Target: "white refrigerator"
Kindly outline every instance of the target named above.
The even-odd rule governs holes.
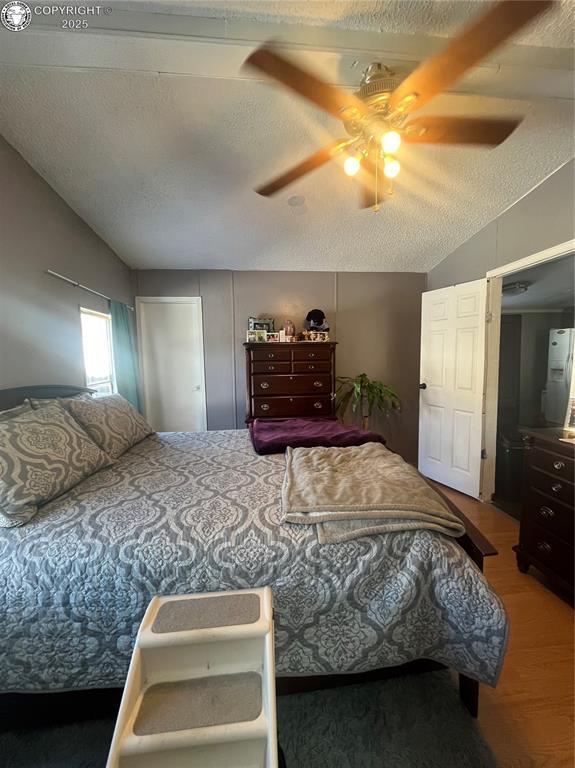
[[[563,426],[565,421],[571,386],[575,337],[574,329],[570,328],[550,329],[549,336],[547,378],[544,399],[544,414],[547,422]]]

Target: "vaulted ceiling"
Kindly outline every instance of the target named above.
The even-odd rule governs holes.
[[[61,32],[50,19],[35,20],[26,33],[0,32],[0,131],[127,264],[141,268],[196,268],[426,271],[573,156],[572,3],[564,4],[499,54],[472,73],[451,92],[436,98],[425,109],[426,113],[526,117],[514,134],[496,149],[403,146],[400,151],[402,170],[394,194],[377,213],[357,208],[357,189],[336,164],[327,166],[270,200],[255,195],[253,188],[342,133],[341,124],[288,93],[241,71],[241,63],[261,40],[280,36],[288,50],[330,81],[353,88],[364,66],[376,59],[406,73],[443,43],[438,38],[453,34],[484,3],[375,0],[371,2],[241,3],[115,2],[113,13],[82,34]],[[305,197],[304,205],[289,205],[292,195]]]

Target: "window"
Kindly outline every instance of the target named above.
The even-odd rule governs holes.
[[[110,315],[93,311],[85,308],[80,308],[86,385],[95,390],[99,395],[112,394],[116,389],[112,351],[111,328],[111,319]]]

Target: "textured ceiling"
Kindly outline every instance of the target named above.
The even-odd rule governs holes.
[[[527,282],[529,286],[526,292],[516,295],[502,295],[502,307],[504,311],[512,311],[553,309],[557,310],[572,307],[575,302],[575,256],[572,254],[563,258],[554,260],[510,275],[503,280],[504,285],[517,282]]]
[[[237,18],[272,23],[284,23],[339,27],[343,29],[447,37],[452,36],[488,3],[480,0],[310,0],[295,2],[289,0],[237,2],[179,0],[134,0],[114,4],[119,8],[152,10],[167,13],[185,14],[216,18]],[[515,39],[513,43],[537,46],[570,48],[573,44],[575,12],[574,0],[562,0],[559,8],[542,17]]]
[[[273,86],[254,81],[233,81],[121,72],[48,70],[6,68],[1,70],[0,131],[127,263],[135,267],[426,271],[573,156],[572,102],[553,102],[530,104],[471,96],[440,96],[431,103],[437,114],[527,115],[523,123],[505,143],[494,150],[403,146],[399,152],[403,167],[395,194],[377,214],[357,209],[356,187],[333,162],[271,200],[255,195],[252,188],[342,132],[337,122]],[[289,196],[297,193],[306,197],[304,212],[286,204]]]
[[[520,101],[473,95],[447,94],[436,98],[421,112],[485,116],[526,115],[522,125],[497,149],[402,146],[398,155],[403,166],[394,194],[377,213],[357,209],[357,189],[335,162],[304,179],[273,199],[260,198],[252,189],[342,133],[339,123],[283,90],[266,83],[237,77],[238,63],[225,75],[207,60],[202,76],[157,74],[156,68],[171,73],[180,41],[157,37],[143,50],[144,60],[133,58],[134,45],[145,44],[142,36],[61,36],[61,40],[105,51],[100,64],[63,65],[51,58],[51,66],[0,65],[0,132],[115,251],[131,266],[143,268],[196,268],[409,271],[426,271],[574,156],[573,102],[569,99]],[[146,1],[114,5],[201,15],[242,15],[279,21],[345,24],[375,30],[385,23],[393,30],[445,35],[460,27],[478,4],[463,2],[382,2],[230,3],[194,4]],[[530,45],[565,46],[567,6],[531,31]],[[31,40],[34,49],[57,51],[53,38],[41,31],[17,41]],[[528,83],[544,70],[509,68]],[[305,197],[304,207],[290,207],[287,199],[294,194]],[[225,46],[211,45],[218,61],[223,60]],[[562,74],[552,68],[543,73],[549,82]],[[186,41],[189,53],[208,49]]]

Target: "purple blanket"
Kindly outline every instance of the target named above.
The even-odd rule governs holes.
[[[370,442],[376,442],[385,444],[385,439],[379,434],[361,429],[355,426],[346,426],[334,420],[316,419],[297,419],[280,419],[271,421],[255,419],[249,426],[253,446],[257,453],[261,455],[285,452],[287,447],[343,447],[358,446]]]

